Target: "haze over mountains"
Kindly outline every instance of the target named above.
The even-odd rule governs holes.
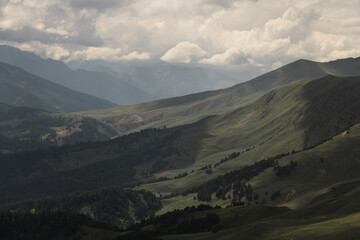
[[[101,98],[120,105],[126,105],[134,103],[142,102],[153,99],[154,97],[143,91],[138,89],[132,85],[108,74],[100,72],[80,70],[75,71],[71,69],[65,64],[63,62],[50,59],[44,59],[30,52],[25,52],[12,47],[2,45],[0,48],[0,62],[4,62],[22,68],[28,72],[74,90]]]
[[[83,93],[77,92],[34,75],[26,72],[21,68],[12,66],[4,63],[0,63],[0,101],[16,106],[24,106],[37,108],[52,112],[72,112],[95,109],[114,107],[117,105],[108,101]]]
[[[144,62],[126,63],[122,62],[118,63],[113,63],[102,61],[92,61],[78,62],[72,61],[68,64],[76,68],[81,68],[98,71],[105,72],[122,79],[149,93],[158,98],[165,98],[179,96],[199,92],[224,88],[232,86],[236,84],[250,79],[258,75],[260,71],[257,69],[249,69],[241,71],[237,71],[226,69],[206,67],[201,65],[189,66],[190,65],[161,62]]]
[[[179,66],[166,63],[138,64],[130,65],[124,64],[124,66],[104,62],[100,62],[111,67],[100,65],[94,65],[94,63],[84,63],[80,64],[72,63],[73,66],[86,68],[90,70],[72,70],[63,62],[50,59],[44,59],[30,52],[26,52],[6,45],[0,45],[0,61],[11,65],[20,67],[28,72],[46,79],[74,90],[98,97],[120,105],[127,105],[162,98],[178,96],[206,90],[212,90],[231,86],[239,82],[247,80],[255,74],[253,73],[244,71],[241,76],[238,72],[233,72],[206,68]]]

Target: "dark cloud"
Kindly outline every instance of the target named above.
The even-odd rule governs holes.
[[[117,8],[129,5],[137,1],[135,0],[68,0],[70,6],[75,9],[94,9],[98,11],[103,11],[107,9],[113,8]]]
[[[8,30],[0,31],[0,39],[3,41],[8,41],[24,43],[24,42],[37,41],[44,44],[62,43],[65,44],[71,43],[72,44],[88,46],[101,46],[104,42],[99,38],[94,36],[90,36],[87,32],[85,36],[84,34],[80,34],[76,36],[66,38],[63,36],[55,34],[44,32],[30,27],[26,27],[21,30]]]
[[[226,8],[232,7],[235,3],[239,2],[248,1],[256,2],[258,0],[205,0],[205,3],[213,5],[216,5],[221,7]]]

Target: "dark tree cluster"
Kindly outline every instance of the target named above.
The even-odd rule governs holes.
[[[271,159],[264,160],[257,162],[250,166],[246,166],[239,170],[233,171],[222,176],[217,177],[199,186],[191,188],[184,192],[184,195],[191,193],[198,193],[196,198],[200,201],[211,201],[211,196],[214,192],[218,198],[222,199],[226,199],[226,193],[235,188],[238,190],[235,193],[239,196],[239,191],[246,189],[239,188],[245,181],[249,181],[252,177],[256,176],[267,168],[274,166],[275,161],[272,157]],[[249,191],[243,191],[240,195],[245,196],[249,195]]]
[[[200,205],[196,207],[187,207],[182,210],[175,210],[156,217],[152,217],[142,221],[126,229],[134,232],[122,236],[117,238],[118,240],[125,239],[153,239],[153,237],[157,237],[165,235],[180,234],[184,234],[202,232],[207,232],[211,231],[215,233],[223,227],[219,224],[220,220],[219,216],[215,213],[207,213],[202,216],[197,217],[193,216],[193,213],[214,209],[221,208],[217,206],[215,208],[208,205]],[[146,226],[152,226],[151,230],[143,230],[141,229]]]
[[[226,157],[222,159],[218,162],[214,164],[214,168],[215,168],[224,163],[228,161],[229,160],[235,159],[236,158],[240,156],[242,154],[239,152],[233,152],[233,153]]]
[[[212,169],[212,165],[210,164],[208,165],[206,165],[202,167],[197,171],[200,171],[205,170]]]
[[[182,178],[188,176],[188,173],[186,172],[182,173],[181,173],[175,176],[174,175],[174,179],[177,179]]]
[[[135,190],[116,188],[107,188],[88,192],[83,192],[60,197],[56,197],[26,201],[0,206],[0,210],[22,213],[28,213],[33,210],[40,213],[52,212],[56,210],[69,213],[76,213],[83,212],[100,222],[106,223],[110,225],[115,225],[119,227],[123,227],[133,223],[134,222],[153,215],[157,210],[161,208],[161,202],[155,195],[150,192],[143,190]],[[135,209],[134,215],[136,219],[133,219],[129,212],[130,207]],[[88,209],[84,212],[87,207]]]
[[[0,239],[13,240],[47,240],[62,236],[71,236],[82,229],[80,227],[89,227],[111,229],[111,227],[93,220],[81,214],[65,213],[56,211],[54,212],[36,214],[24,213],[14,213],[4,212],[0,213]]]
[[[270,199],[271,199],[272,202],[274,200],[281,197],[281,195],[280,191],[281,190],[277,191],[272,194]]]
[[[152,183],[161,182],[171,180],[173,179],[165,176],[162,177],[157,178],[153,178],[149,179],[150,180],[146,183]]]
[[[254,196],[258,194],[252,194],[254,193],[253,189],[249,183],[241,182],[237,182],[233,184],[233,194],[232,205],[242,205],[246,203],[242,201],[242,198],[245,197],[247,201],[248,202],[252,202],[256,197]]]
[[[210,202],[213,193],[219,199],[225,200],[231,198],[228,193],[232,190],[233,197],[232,202],[233,205],[244,204],[241,200],[244,196],[247,202],[257,201],[259,199],[254,199],[255,194],[250,184],[245,183],[249,180],[265,170],[265,169],[276,166],[278,160],[282,158],[290,155],[290,152],[287,152],[262,160],[251,165],[243,167],[242,169],[230,172],[222,176],[217,177],[207,182],[195,187],[189,189],[184,192],[183,195],[186,195],[190,193],[197,193],[197,200],[200,201]],[[233,153],[232,157],[238,156],[238,153]]]
[[[284,166],[280,166],[277,162],[277,164],[278,165],[274,166],[274,171],[276,172],[276,176],[280,177],[287,176],[291,175],[292,171],[295,170],[298,164],[296,161],[292,161],[291,159],[290,163]]]

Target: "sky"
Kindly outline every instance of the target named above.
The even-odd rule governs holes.
[[[101,59],[108,61],[143,61],[158,60],[194,64],[204,64],[219,66],[265,67],[271,69],[301,58],[317,61],[327,61],[343,58],[360,56],[360,0],[199,0],[0,0],[0,43],[17,47],[23,50],[32,51],[43,56],[68,62],[74,60],[80,61]]]

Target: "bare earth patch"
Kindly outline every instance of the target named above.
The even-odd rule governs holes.
[[[65,127],[51,127],[51,129],[55,130],[55,131],[57,135],[57,137],[63,138],[64,137],[70,136],[72,134],[68,131],[67,131]]]

